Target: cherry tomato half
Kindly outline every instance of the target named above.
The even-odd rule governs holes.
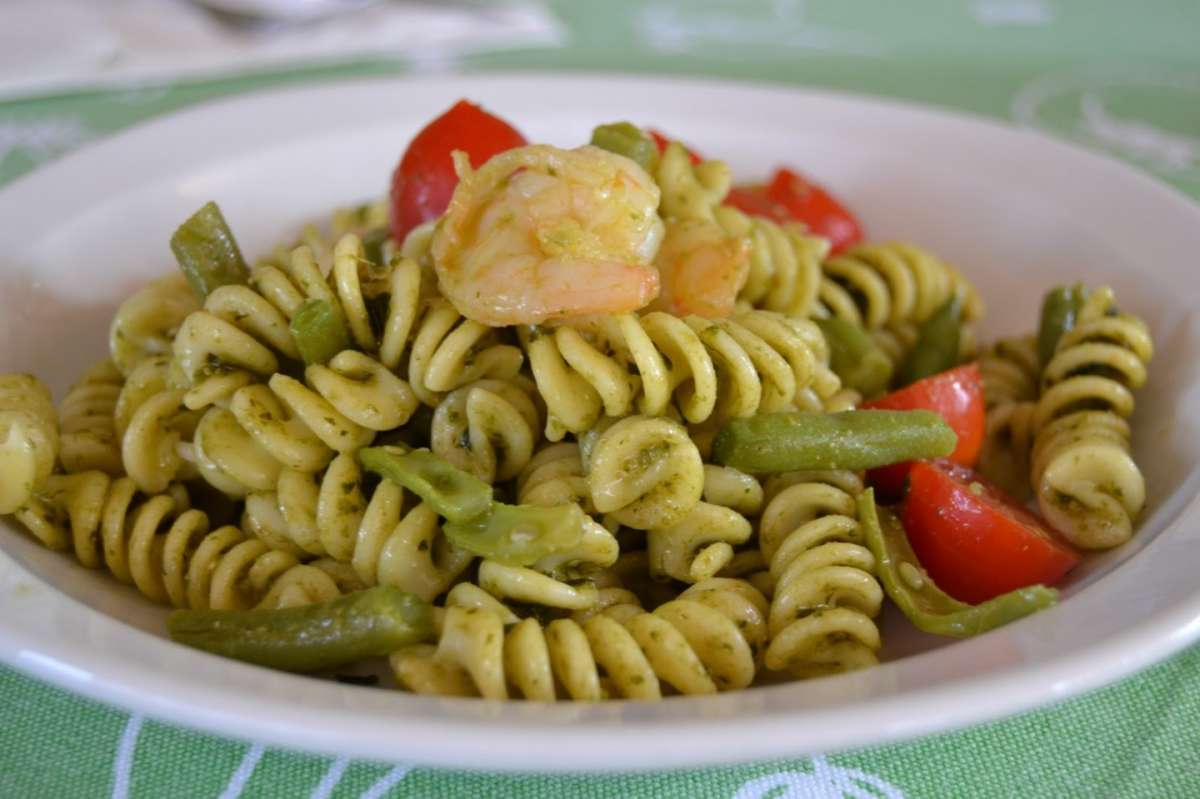
[[[1018,588],[1036,584],[1053,585],[1079,562],[1079,554],[1057,539],[1041,521],[998,488],[965,467],[943,461],[934,463],[918,462],[911,467],[908,490],[901,516],[908,538],[921,563],[938,587],[958,600],[975,604]]]
[[[771,200],[787,209],[792,218],[804,223],[813,233],[830,239],[832,253],[838,253],[861,241],[863,237],[862,227],[854,215],[825,189],[787,168],[779,168],[766,188],[766,193]]]
[[[941,415],[958,436],[957,446],[949,456],[950,461],[967,466],[974,466],[982,447],[985,429],[985,407],[982,378],[978,365],[971,363],[924,379],[877,399],[863,403],[862,407],[892,410],[930,410]],[[908,462],[871,470],[867,478],[883,499],[895,499],[901,494],[912,463]]]
[[[793,220],[787,208],[775,202],[766,194],[765,186],[735,186],[730,190],[725,199],[724,204],[736,208],[749,215],[767,218],[781,224]]]
[[[451,151],[461,150],[467,153],[473,167],[479,167],[495,154],[527,144],[524,137],[508,123],[465,100],[460,100],[446,112],[432,121],[413,138],[393,174],[391,188],[392,216],[392,236],[400,243],[410,230],[425,222],[438,217],[445,211],[458,181],[451,157]]]

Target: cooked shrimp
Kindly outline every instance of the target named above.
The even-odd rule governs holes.
[[[548,145],[531,145],[501,153],[473,172],[466,158],[455,152],[460,181],[432,240],[432,255],[441,291],[465,317],[489,325],[534,324],[598,313],[622,313],[643,307],[659,293],[659,277],[651,263],[662,239],[663,225],[657,214],[660,192],[652,178],[632,160],[591,146],[565,151]]]
[[[695,314],[707,318],[727,317],[733,312],[737,295],[747,280],[750,264],[750,242],[747,238],[729,234],[714,222],[695,219],[669,221],[655,264],[659,271],[662,289],[652,308],[680,316]]]

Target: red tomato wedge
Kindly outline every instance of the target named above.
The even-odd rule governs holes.
[[[664,152],[669,143],[676,140],[653,128],[650,128],[645,130],[654,142],[660,154]],[[691,148],[681,142],[678,142],[687,150],[690,160],[693,165],[699,164],[703,159]]]
[[[908,538],[920,561],[938,587],[960,601],[975,604],[1016,589],[1036,584],[1053,585],[1080,561],[1077,552],[1055,538],[1046,525],[1001,490],[967,468],[943,461],[934,463],[920,462],[913,465],[909,477],[909,489],[901,515]]]
[[[924,379],[877,399],[863,403],[862,407],[892,410],[928,410],[938,413],[956,433],[958,440],[956,448],[949,456],[950,461],[967,466],[973,466],[977,460],[983,443],[985,427],[985,408],[982,377],[978,365],[971,363]],[[895,499],[901,494],[912,463],[906,462],[869,471],[868,479],[883,499]]]
[[[392,237],[400,243],[410,230],[425,222],[439,217],[446,209],[458,181],[451,157],[452,150],[461,150],[467,153],[473,167],[479,167],[495,154],[527,144],[524,137],[508,123],[465,100],[460,100],[446,112],[432,121],[413,138],[393,174],[391,188],[392,216]]]
[[[830,239],[832,253],[836,254],[860,242],[863,237],[862,227],[854,215],[840,202],[821,186],[810,181],[788,168],[779,168],[764,190],[770,200],[786,209],[792,218],[803,223],[814,233]]]

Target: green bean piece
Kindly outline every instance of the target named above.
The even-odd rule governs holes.
[[[332,668],[369,657],[386,655],[404,646],[430,641],[436,637],[432,609],[429,603],[414,595],[389,586],[380,586],[322,603],[283,609],[257,609],[245,611],[177,610],[169,615],[166,626],[173,641],[216,654],[285,671],[308,672]]]
[[[564,551],[576,545],[582,537],[584,518],[582,510],[574,504],[545,507],[526,505],[511,505],[495,502],[491,511],[466,522],[448,522],[442,528],[449,542],[472,553],[513,566],[529,566],[546,556]]]
[[[902,387],[955,367],[959,361],[961,335],[962,299],[955,295],[936,310],[921,326],[917,341],[897,371],[897,385]]]
[[[1072,329],[1086,298],[1086,291],[1082,285],[1078,283],[1072,286],[1058,286],[1044,296],[1040,315],[1037,342],[1039,360],[1043,369],[1051,359],[1063,334]]]
[[[590,143],[595,146],[629,158],[648,171],[652,171],[658,163],[659,156],[657,147],[651,138],[641,129],[629,122],[618,122],[598,126],[593,131]]]
[[[427,502],[439,514],[452,522],[462,523],[476,518],[490,510],[493,502],[492,486],[425,450],[410,450],[400,445],[365,448],[359,451],[358,458],[363,467],[410,490]]]
[[[712,450],[716,462],[753,473],[839,469],[862,470],[906,461],[941,457],[951,454],[957,443],[957,435],[938,414],[925,410],[899,411],[871,409],[847,411],[833,414],[804,412],[768,414],[732,420],[716,436]]]
[[[825,336],[830,352],[830,366],[845,385],[857,391],[867,398],[874,397],[887,389],[893,374],[893,364],[861,326],[840,318],[828,318],[815,320]]]
[[[235,239],[218,206],[210,200],[177,228],[170,240],[170,246],[181,269],[201,301],[219,286],[247,284],[249,272]]]
[[[937,587],[929,576],[919,565],[900,520],[887,508],[876,508],[872,488],[857,497],[859,520],[869,548],[876,559],[877,573],[887,595],[917,628],[928,633],[966,639],[1057,604],[1058,590],[1041,585],[1017,589],[976,605],[971,605],[952,598]]]
[[[325,364],[340,352],[352,347],[352,341],[345,317],[339,306],[320,299],[307,299],[292,317],[289,327],[293,339],[305,364]]]

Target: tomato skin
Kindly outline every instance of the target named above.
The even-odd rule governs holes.
[[[767,195],[774,202],[786,208],[792,218],[805,224],[814,233],[830,240],[832,254],[836,254],[860,242],[863,238],[862,227],[854,215],[840,202],[821,186],[810,181],[788,168],[779,168],[766,188]]]
[[[1041,521],[998,488],[965,467],[944,461],[914,463],[909,476],[909,490],[900,515],[910,542],[921,563],[938,587],[960,601],[976,604],[1012,590],[1036,584],[1053,585],[1078,563],[1080,555],[1054,536]]]
[[[948,457],[953,462],[970,467],[977,462],[983,443],[985,428],[985,406],[981,373],[977,364],[971,363],[924,379],[875,400],[864,402],[861,407],[894,410],[931,410],[942,416],[958,436],[957,447]],[[880,496],[886,499],[893,499],[901,496],[912,462],[907,462],[871,470],[867,478]]]
[[[664,152],[666,148],[671,142],[676,140],[657,130],[649,127],[646,131],[654,142],[660,155]],[[691,164],[696,165],[700,163],[703,159],[691,148],[679,141],[688,153]]]
[[[459,100],[454,106],[433,120],[412,139],[393,174],[391,186],[392,220],[392,237],[401,243],[409,231],[423,223],[440,216],[446,209],[458,181],[451,157],[452,150],[462,150],[466,152],[473,167],[479,167],[495,154],[527,144],[524,137],[508,123],[466,100]]]
[[[767,194],[764,187],[758,186],[734,186],[729,192],[724,201],[725,205],[734,207],[749,215],[767,218],[781,224],[794,220],[786,208],[772,200]]]

